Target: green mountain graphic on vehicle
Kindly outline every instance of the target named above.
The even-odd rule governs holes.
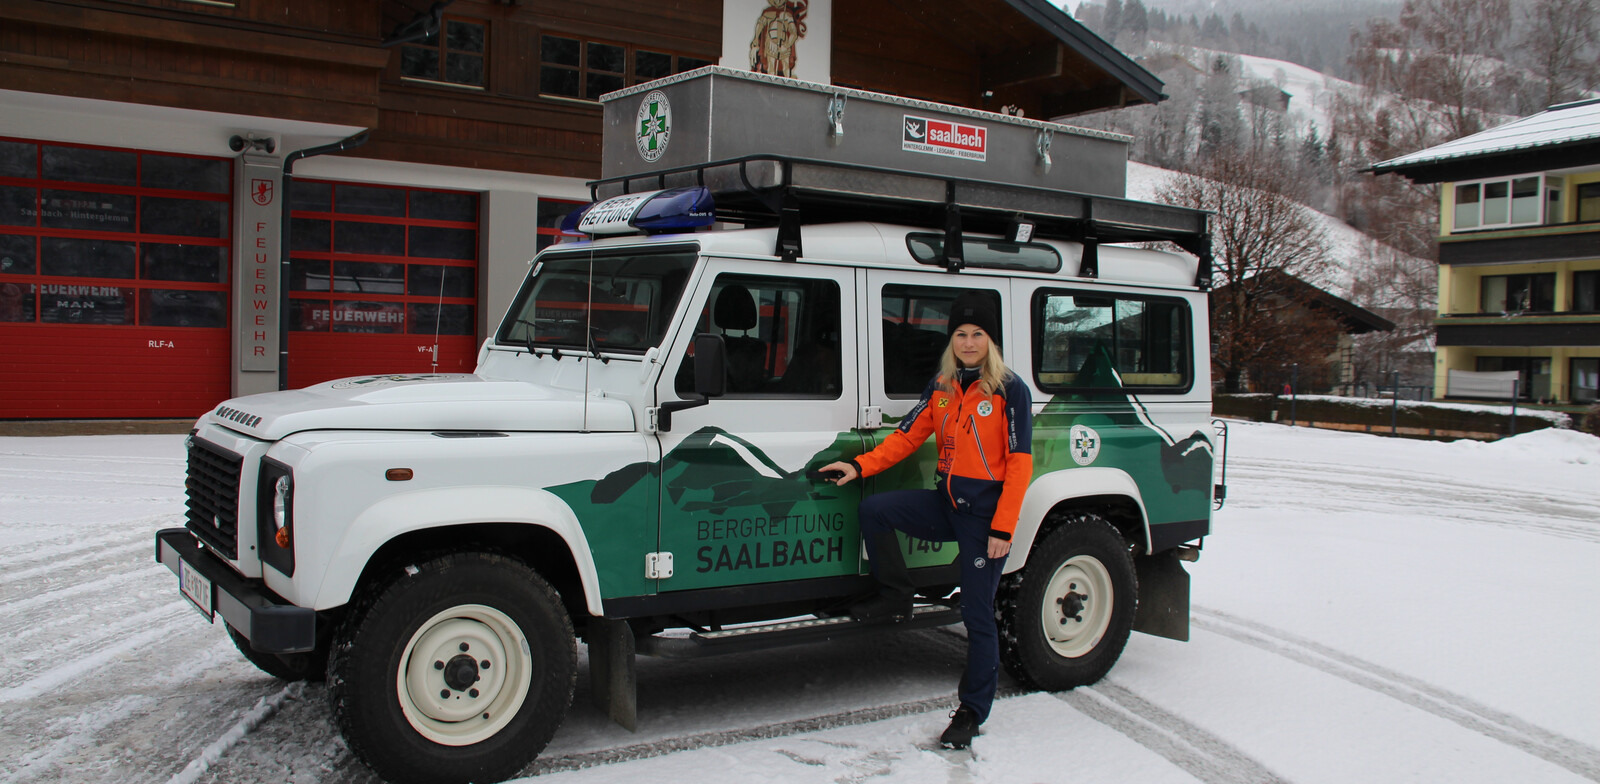
[[[738,582],[757,582],[858,573],[859,546],[855,520],[860,485],[839,487],[805,478],[804,469],[859,454],[860,437],[852,432],[841,433],[794,470],[784,469],[753,442],[710,425],[692,433],[667,452],[659,464],[641,462],[626,465],[600,478],[547,488],[565,501],[582,521],[600,574],[603,594],[608,597],[654,593],[656,581],[643,578],[638,554],[657,547],[682,554],[672,590],[702,587],[713,572],[743,572]]]
[[[1071,391],[1055,395],[1034,418],[1034,476],[1090,465],[1120,469],[1130,475],[1141,489],[1150,525],[1208,519],[1213,456],[1208,435],[1197,430],[1177,439],[1156,421],[1159,416],[1126,389],[1108,351],[1102,345],[1091,352],[1074,379]],[[1085,460],[1085,445],[1074,444],[1070,435],[1076,425],[1098,436],[1091,460]]]
[[[729,581],[750,583],[857,573],[859,548],[856,509],[863,486],[875,491],[932,486],[934,457],[931,442],[905,461],[871,480],[840,487],[807,479],[803,469],[859,454],[861,437],[853,431],[841,432],[798,467],[785,468],[749,439],[710,425],[687,435],[657,463],[638,462],[622,466],[600,478],[548,488],[571,507],[584,524],[607,597],[649,594],[668,585],[644,578],[639,554],[657,548],[673,552],[682,560],[670,588],[708,587],[716,571]],[[1073,390],[1053,396],[1033,419],[1034,476],[1091,466],[1123,470],[1138,484],[1150,525],[1207,520],[1213,455],[1207,434],[1197,431],[1177,439],[1158,424],[1158,416],[1127,390],[1104,347],[1092,352],[1074,378]],[[931,565],[949,560],[947,554],[918,552],[912,544],[912,565]],[[799,559],[793,555],[797,545],[805,551]]]

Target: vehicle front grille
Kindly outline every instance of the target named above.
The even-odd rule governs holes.
[[[187,499],[187,527],[220,554],[231,560],[237,560],[239,490],[243,458],[198,440],[193,440],[188,448]]]

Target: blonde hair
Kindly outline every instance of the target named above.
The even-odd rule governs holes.
[[[986,395],[993,395],[1007,382],[1013,378],[1014,374],[1004,362],[999,346],[991,338],[988,352],[981,364],[978,382]],[[959,365],[954,353],[953,339],[948,343],[942,355],[939,369],[940,387],[950,392],[958,392],[955,382]]]

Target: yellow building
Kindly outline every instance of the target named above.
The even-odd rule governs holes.
[[[1516,380],[1520,399],[1566,403],[1595,403],[1600,372],[1600,98],[1552,106],[1546,111],[1473,135],[1374,165],[1374,173],[1397,173],[1419,183],[1441,183],[1439,273],[1435,390],[1439,398],[1506,397],[1484,382],[1496,371]]]

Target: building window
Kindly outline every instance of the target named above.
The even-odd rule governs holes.
[[[229,159],[149,153],[130,150],[0,139],[0,322],[75,325],[224,328],[228,323],[232,168]]]
[[[1600,182],[1579,185],[1576,189],[1577,209],[1577,221],[1582,222],[1600,221]]]
[[[1578,272],[1574,274],[1573,283],[1573,297],[1572,310],[1580,312],[1595,312],[1600,311],[1600,270]]]
[[[549,199],[540,199],[537,206],[536,235],[536,250],[540,251],[563,240],[559,228],[562,220],[574,210],[583,207],[587,202]]]
[[[1509,357],[1481,356],[1476,359],[1476,372],[1492,372],[1515,371],[1519,374],[1518,378],[1517,395],[1519,400],[1545,400],[1550,398],[1552,360],[1547,357]]]
[[[540,56],[540,93],[549,96],[596,100],[605,93],[708,65],[710,61],[670,53],[645,50],[621,44],[591,41],[545,34],[541,37]]]
[[[1537,274],[1486,276],[1481,281],[1482,308],[1480,312],[1497,313],[1553,312],[1555,308],[1555,273]]]
[[[299,332],[444,335],[475,336],[478,253],[478,195],[474,193],[326,182],[296,179],[291,194],[290,329]]]
[[[401,55],[401,75],[406,78],[482,88],[485,83],[486,28],[483,23],[445,17],[442,34],[434,34],[416,43],[403,45]]]
[[[1535,176],[1459,184],[1455,186],[1454,230],[1533,225],[1543,223],[1540,176]]]
[[[1573,403],[1597,403],[1597,389],[1600,385],[1600,358],[1577,358],[1571,360],[1570,366],[1571,388],[1571,398]]]

